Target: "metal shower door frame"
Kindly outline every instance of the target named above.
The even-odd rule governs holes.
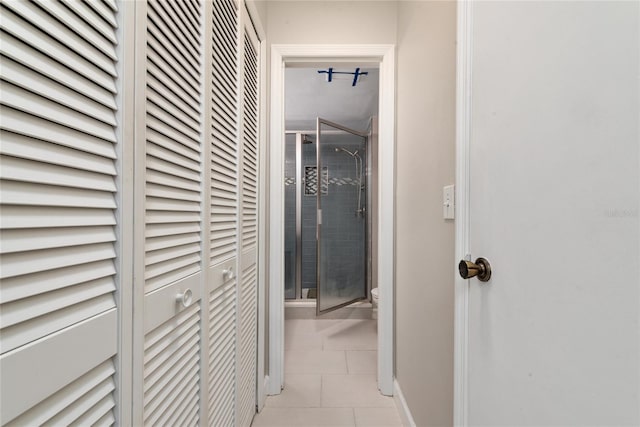
[[[316,246],[316,287],[317,291],[316,300],[316,317],[349,305],[355,302],[367,299],[366,290],[367,288],[366,265],[362,267],[365,269],[365,295],[337,305],[321,310],[322,287],[321,266],[321,240],[322,218],[322,201],[321,181],[319,178],[317,196]],[[317,170],[322,171],[322,163],[320,147],[321,141],[321,125],[326,125],[339,130],[364,138],[366,147],[370,133],[355,130],[325,119],[318,117],[316,123],[316,156]],[[365,250],[367,250],[366,240],[367,239],[365,227]],[[365,260],[367,255],[365,252]]]

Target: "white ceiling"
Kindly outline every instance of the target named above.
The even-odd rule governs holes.
[[[327,82],[327,74],[319,74],[317,70],[327,70],[329,66],[320,66],[313,68],[285,68],[285,112],[286,130],[313,130],[316,126],[316,118],[320,117],[357,130],[367,130],[370,117],[377,115],[378,105],[378,87],[379,73],[377,68],[361,68],[360,72],[368,72],[368,75],[359,76],[356,86],[352,86],[354,75],[333,75],[332,83]],[[351,65],[337,64],[332,66],[334,71],[341,71],[354,72],[356,67]]]

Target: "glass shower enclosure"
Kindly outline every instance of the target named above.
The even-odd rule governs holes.
[[[362,132],[319,118],[315,134],[298,132],[286,134],[285,145],[285,299],[316,299],[316,311],[319,315],[367,298],[368,215],[367,204],[367,148],[368,132]]]

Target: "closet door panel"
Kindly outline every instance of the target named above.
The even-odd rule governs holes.
[[[257,268],[257,234],[258,190],[258,61],[259,43],[250,22],[246,22],[242,46],[243,64],[242,131],[241,135],[242,153],[241,184],[241,271],[239,295],[239,322],[238,333],[239,337],[238,398],[238,413],[239,425],[250,425],[256,410],[257,339],[257,305],[258,291]]]
[[[210,133],[208,137],[210,153],[211,198],[209,280],[208,287],[209,309],[208,389],[209,393],[209,426],[236,425],[236,361],[238,344],[236,335],[237,319],[237,289],[239,182],[239,127],[238,40],[239,17],[237,3],[232,0],[213,1],[212,24],[210,94]]]
[[[115,419],[115,358],[117,351],[118,312],[116,305],[116,273],[117,143],[116,134],[117,60],[117,4],[77,2],[73,5],[47,2],[16,2],[0,4],[0,62],[0,140],[0,190],[2,245],[0,249],[0,349],[1,393],[0,424],[9,425],[92,423],[112,424]]]
[[[202,321],[204,302],[202,293],[203,271],[202,239],[204,219],[203,204],[202,79],[201,62],[202,4],[194,0],[180,2],[159,0],[149,0],[142,8],[146,13],[146,53],[144,139],[144,248],[144,263],[143,342],[139,344],[143,347],[142,381],[142,407],[138,410],[145,425],[198,425],[200,421],[201,400]]]

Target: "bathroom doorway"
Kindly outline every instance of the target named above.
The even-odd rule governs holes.
[[[376,209],[371,206],[374,199],[369,192],[375,186],[376,172],[375,168],[377,152],[371,149],[376,118],[378,111],[379,73],[376,64],[317,63],[311,65],[286,67],[284,71],[285,79],[285,196],[284,253],[286,314],[295,311],[310,314],[312,308],[318,316],[358,301],[368,300],[372,286],[371,257],[374,252],[371,247]],[[307,303],[293,306],[295,301]]]
[[[351,176],[342,177],[358,180],[357,168],[363,170],[359,208],[357,193],[353,190],[349,198],[354,206],[348,209],[353,220],[360,214],[365,236],[376,236],[368,227],[373,227],[377,233],[377,253],[367,246],[373,239],[365,240],[363,277],[379,285],[380,309],[378,320],[370,322],[376,325],[377,347],[377,387],[383,395],[393,395],[393,208],[395,139],[393,130],[395,113],[394,79],[395,65],[393,45],[350,45],[332,46],[310,45],[272,45],[270,159],[270,253],[282,255],[271,257],[269,264],[269,352],[267,359],[269,374],[267,386],[268,394],[279,394],[284,384],[285,322],[285,277],[286,261],[285,244],[286,140],[303,142],[305,136],[312,141],[308,144],[327,142],[328,156],[342,155],[343,167],[353,171]],[[350,73],[349,88],[357,76],[359,85],[362,70],[373,69],[378,73],[376,100],[377,111],[367,115],[363,122],[355,123],[334,114],[349,106],[350,96],[342,102],[329,104],[328,113],[318,113],[305,117],[285,117],[285,99],[294,92],[285,84],[286,72],[309,67],[322,78],[318,81],[337,89],[336,80],[329,82],[326,74],[333,68],[333,78],[338,75],[336,71]],[[346,136],[344,127],[354,131],[361,139],[362,146],[356,166],[356,148],[332,143],[330,136]],[[322,158],[313,165],[318,187],[315,198],[320,200],[320,210],[323,204],[322,181],[330,181],[332,174],[330,166],[324,176]],[[372,169],[372,153],[374,161],[378,160],[380,173],[377,189],[365,177]],[[294,96],[302,102],[311,102],[320,107],[327,106],[318,96]],[[312,304],[315,313],[318,292],[316,278],[316,299],[308,298],[304,302],[302,286],[298,295],[299,304]],[[324,212],[313,223],[321,238],[325,221]],[[358,302],[319,318],[331,317],[364,303]],[[289,253],[289,283],[294,283],[292,271],[295,258]],[[328,308],[345,305],[356,297],[348,298],[343,288],[344,299]],[[361,286],[358,299],[369,299],[368,287]],[[376,216],[378,225],[367,224],[367,214]],[[378,202],[376,207],[370,207],[373,197]],[[291,111],[296,114],[304,110],[294,107]],[[325,119],[320,121],[320,131],[316,129],[318,118]],[[316,243],[322,251],[322,243],[319,239]],[[299,169],[303,172],[305,165],[301,163]],[[320,287],[320,302],[323,294]],[[351,189],[359,188],[357,183]]]

